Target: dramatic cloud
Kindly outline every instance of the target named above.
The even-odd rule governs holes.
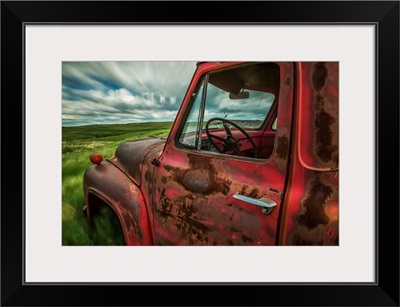
[[[196,62],[64,62],[62,66],[62,126],[73,126],[97,124],[101,124],[174,121],[179,108],[196,67]],[[209,85],[207,92],[207,100],[205,114],[205,120],[215,117],[223,117],[229,119],[260,120],[264,119],[274,99],[273,94],[261,92],[252,92],[250,97],[244,101],[240,101],[229,98],[228,93]]]
[[[63,62],[62,67],[62,126],[72,126],[109,123],[128,123],[152,121],[173,121],[179,108],[196,66],[196,62]]]

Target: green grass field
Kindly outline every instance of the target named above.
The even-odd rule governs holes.
[[[84,172],[91,164],[89,158],[91,153],[98,151],[106,158],[111,157],[120,143],[126,141],[151,136],[167,136],[173,123],[166,122],[154,123],[120,124],[112,125],[97,125],[73,127],[62,127],[62,245],[119,245],[123,243],[120,239],[121,235],[109,211],[105,209],[96,221],[95,225],[89,227],[86,219],[83,214],[82,209],[85,204],[83,192],[82,180]]]

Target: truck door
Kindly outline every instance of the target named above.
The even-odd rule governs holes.
[[[153,221],[156,245],[276,245],[278,225],[287,172],[290,146],[293,96],[293,63],[227,63],[220,64],[199,66],[193,79],[196,84],[190,86],[159,162],[154,168],[152,197]]]

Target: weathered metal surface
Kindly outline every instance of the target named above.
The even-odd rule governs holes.
[[[155,168],[154,175],[153,197],[155,244],[162,245],[275,245],[280,204],[285,182],[290,138],[293,94],[293,67],[291,63],[279,63],[281,72],[280,77],[281,85],[279,93],[279,116],[277,137],[278,141],[271,158],[265,161],[250,161],[231,156],[225,156],[204,152],[199,152],[182,149],[175,146],[175,140],[178,129],[177,123],[173,126],[169,139],[160,160],[160,165]],[[270,215],[263,214],[260,207],[236,199],[232,196],[238,192],[243,195],[255,198],[268,197],[278,204]],[[183,103],[186,109],[191,94],[190,89]],[[193,80],[198,80],[203,71],[201,66]],[[184,108],[178,113],[177,121],[183,117]]]
[[[293,180],[299,182],[292,186],[286,196],[285,206],[287,209],[285,216],[286,223],[282,224],[281,240],[280,244],[289,245],[339,245],[339,235],[338,222],[339,218],[338,189],[338,173],[334,172],[320,172],[302,169],[302,171],[298,170]]]
[[[153,238],[155,237],[153,221],[154,219],[154,212],[153,214],[154,209],[151,205],[153,201],[153,186],[154,184],[153,179],[154,165],[152,162],[154,159],[158,161],[158,157],[159,157],[163,149],[165,142],[162,138],[162,142],[153,144],[154,145],[149,146],[149,152],[145,157],[143,161],[142,170],[141,189],[143,192],[143,197],[145,205],[147,209],[146,211],[148,215],[148,219],[150,224],[150,230]]]
[[[298,116],[293,118],[295,143],[292,150],[293,162],[289,174],[287,190],[283,206],[280,229],[279,244],[284,245],[339,245],[339,203],[338,136],[338,62],[310,63],[299,63],[297,70],[298,82],[295,89],[298,93],[296,103]]]
[[[142,162],[145,157],[151,150],[151,146],[161,144],[162,144],[166,141],[158,137],[150,137],[126,142],[120,144],[117,149],[114,156],[108,159],[112,163],[120,169],[128,176],[138,185],[140,185],[143,171],[142,168]]]
[[[338,62],[308,62],[299,64],[299,82],[297,87],[300,94],[298,102],[299,108],[299,115],[298,120],[300,133],[298,138],[299,158],[303,166],[311,169],[328,170],[337,170],[339,162],[339,129],[338,76],[338,72],[339,66]]]
[[[87,213],[90,221],[90,214],[91,206],[89,194],[92,194],[99,198],[113,209],[117,215],[120,221],[127,245],[149,245],[153,244],[147,210],[142,193],[139,189],[128,177],[112,164],[104,160],[101,164],[93,166],[87,169],[84,176],[84,190],[87,208]]]

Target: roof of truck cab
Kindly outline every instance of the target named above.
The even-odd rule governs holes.
[[[223,62],[215,61],[198,61],[196,64],[196,66],[198,66],[205,63],[220,64],[227,63],[227,61]]]

